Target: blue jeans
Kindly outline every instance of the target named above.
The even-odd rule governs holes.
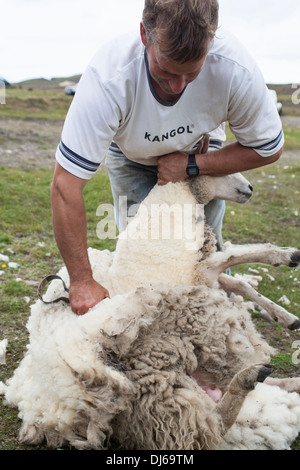
[[[131,161],[118,149],[116,151],[110,148],[107,155],[106,164],[110,180],[114,203],[116,223],[120,232],[126,228],[127,214],[133,215],[130,211],[130,207],[141,203],[146,197],[157,182],[157,167],[144,165]],[[214,200],[204,207],[205,213],[206,223],[211,226],[217,239],[218,249],[222,251],[223,242],[222,237],[222,233],[223,219],[225,211],[225,201],[219,200]],[[121,214],[120,212],[120,197],[127,197],[127,207],[121,207]]]

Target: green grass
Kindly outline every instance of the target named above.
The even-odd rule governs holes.
[[[236,243],[240,240],[251,243],[270,241],[277,244],[287,243],[296,246],[299,242],[299,225],[300,225],[298,213],[300,205],[300,189],[299,185],[300,175],[300,163],[284,166],[282,163],[274,164],[268,167],[247,172],[245,174],[254,187],[254,196],[246,205],[240,205],[232,203],[227,203],[227,213],[225,221],[225,235],[232,239]]]
[[[47,170],[28,171],[2,167],[0,171],[0,200],[1,210],[0,233],[0,252],[7,255],[22,266],[22,273],[30,278],[39,279],[47,270],[56,268],[62,262],[55,242],[52,227],[50,196],[50,187],[52,179],[52,172]],[[115,240],[98,240],[96,232],[97,221],[96,210],[99,204],[104,202],[113,203],[107,175],[100,172],[87,186],[85,190],[85,199],[89,236],[89,242],[99,249],[107,248],[114,249]],[[5,276],[1,278],[3,285],[3,279],[16,274],[4,266]],[[12,250],[15,254],[11,255],[8,250]]]
[[[73,97],[65,94],[63,88],[60,92],[55,91],[38,89],[32,90],[25,90],[13,87],[6,89],[6,104],[0,106],[0,118],[40,119],[50,119],[59,120],[64,119],[70,106]]]
[[[0,278],[0,341],[5,338],[9,341],[5,367],[0,365],[0,381],[5,381],[10,377],[23,356],[28,339],[26,327],[27,320],[30,314],[30,306],[37,298],[37,284],[48,274],[56,273],[63,264],[55,242],[52,228],[50,198],[50,186],[52,179],[52,172],[47,170],[26,171],[12,168],[0,167],[0,203],[1,209],[0,232],[0,253],[9,256],[10,260],[18,264],[17,268],[11,269],[7,262],[0,261],[0,271],[4,271]],[[97,206],[101,203],[113,203],[107,174],[103,172],[96,175],[87,186],[85,190],[85,201],[87,216],[89,245],[101,249],[108,249],[113,250],[115,246],[115,240],[99,240],[96,233],[96,229],[99,219],[96,215]],[[0,450],[27,449],[33,449],[29,446],[21,445],[17,440],[17,435],[20,423],[17,417],[17,411],[8,409],[0,404]],[[45,445],[37,448],[44,449]]]
[[[287,150],[291,150],[298,149],[300,145],[300,135],[299,128],[297,128],[289,126],[284,126],[285,142],[285,149]]]
[[[244,173],[254,186],[254,197],[245,206],[227,202],[223,233],[224,239],[233,243],[254,243],[269,242],[279,246],[286,246],[299,247],[299,235],[300,219],[298,213],[300,205],[300,162],[286,167],[281,163]],[[278,303],[300,318],[299,305],[300,273],[287,267],[276,268],[272,267],[262,267],[268,269],[267,273],[263,271],[261,265],[243,265],[232,269],[232,274],[253,274],[249,269],[255,269],[262,280],[259,284],[259,292],[277,303],[285,294],[291,303],[287,308],[283,303]],[[271,324],[261,321],[261,316],[256,316],[255,320],[259,329],[270,344],[278,349],[278,354],[273,360],[277,375],[286,376],[300,376],[299,366],[292,363],[291,357],[293,353],[292,343],[300,338],[298,333],[288,332],[279,324]]]
[[[298,150],[300,147],[300,129],[299,127],[289,126],[283,126],[284,133],[285,137],[285,146],[284,144],[285,151],[289,151]],[[226,125],[226,135],[227,141],[228,143],[236,141],[235,137],[234,136],[230,131],[228,123]],[[300,104],[299,107],[300,109]]]

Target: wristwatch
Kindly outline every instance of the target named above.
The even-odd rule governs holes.
[[[187,175],[190,177],[198,176],[200,172],[196,162],[195,154],[190,154],[188,157],[188,164],[186,170]]]

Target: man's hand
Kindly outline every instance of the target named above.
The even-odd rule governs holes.
[[[170,154],[165,155],[158,158],[158,185],[164,185],[170,182],[176,183],[177,182],[183,181],[188,178],[186,171],[187,166],[188,162],[188,154],[181,152],[175,152]],[[205,154],[208,152],[209,144],[209,136],[205,134],[202,139],[200,143],[198,148],[195,153],[198,154]]]
[[[186,170],[188,159],[188,154],[181,152],[177,152],[165,155],[158,158],[158,185],[164,185],[170,182],[177,183],[175,182],[184,181],[187,177]]]
[[[73,312],[80,316],[88,312],[88,310],[100,302],[105,298],[109,298],[109,292],[103,286],[98,283],[93,279],[89,279],[89,280],[71,283],[69,291],[69,298],[71,307]]]

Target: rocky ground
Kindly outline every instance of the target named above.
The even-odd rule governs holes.
[[[63,121],[38,120],[4,119],[3,117],[0,121],[0,165],[27,169],[30,168],[54,168],[55,160],[55,154],[56,148],[59,142],[63,125]]]

